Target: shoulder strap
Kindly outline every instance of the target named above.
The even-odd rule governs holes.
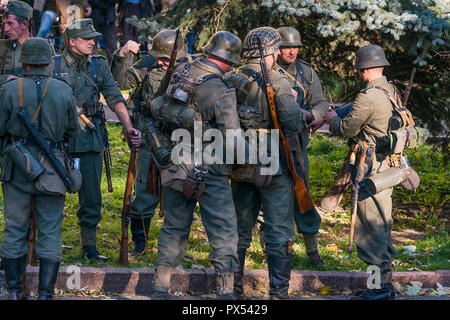
[[[52,79],[50,78],[49,78],[45,87],[43,91],[42,97],[35,113],[33,116],[32,121],[34,123],[39,113],[45,96],[50,83]],[[19,78],[18,81],[18,96],[19,108],[23,108],[23,79],[25,78]]]
[[[280,66],[280,70],[282,70],[283,74],[284,74],[292,80],[300,87],[303,92],[304,97],[306,98],[306,91],[304,87],[301,82],[296,79],[297,78],[293,76],[288,72],[282,68]],[[301,78],[303,83],[305,83],[305,80],[303,72],[301,68],[301,66],[296,60],[296,69],[300,75]],[[297,67],[297,66],[300,68],[299,70]]]
[[[53,77],[56,78],[59,76],[60,71],[61,67],[61,63],[62,55],[57,55],[56,57],[55,55],[54,66],[54,70]]]
[[[405,127],[410,126],[414,126],[415,124],[414,120],[413,120],[411,112],[405,107],[404,107],[399,99],[394,99],[393,95],[383,88],[378,86],[374,86],[374,88],[380,90],[385,93],[395,110],[396,111],[398,112],[402,119],[404,125],[402,126]]]
[[[91,57],[91,63],[92,73],[92,77],[95,83],[97,84],[98,80],[98,71],[96,59],[93,57]]]

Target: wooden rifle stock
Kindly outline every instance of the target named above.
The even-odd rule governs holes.
[[[294,183],[294,188],[295,196],[299,209],[300,213],[305,213],[313,208],[313,203],[303,180],[297,173],[294,166],[294,162],[290,147],[289,142],[284,132],[281,124],[278,118],[275,101],[273,88],[270,82],[269,74],[265,63],[263,50],[261,40],[258,38],[258,43],[261,59],[261,72],[264,80],[267,100],[272,120],[275,127],[279,131],[281,138],[283,149],[285,155],[289,173]]]
[[[357,204],[359,193],[359,183],[361,182],[364,175],[364,165],[366,161],[367,147],[363,146],[362,145],[361,149],[361,154],[357,166],[357,171],[354,184],[352,190],[352,196],[351,219],[351,224],[350,229],[349,240],[347,250],[351,254],[353,250],[353,242],[357,211]]]
[[[121,221],[122,219],[122,230],[121,243],[119,257],[119,263],[122,265],[128,265],[128,225],[127,221],[131,202],[132,188],[134,181],[135,167],[137,148],[134,144],[131,149],[131,153],[128,168],[127,178],[123,202]]]
[[[169,64],[162,83],[160,91],[160,95],[163,95],[166,91],[168,87],[170,80],[174,70],[174,67],[176,60],[178,52],[178,47],[180,39],[180,31],[181,30],[177,29],[174,43]]]

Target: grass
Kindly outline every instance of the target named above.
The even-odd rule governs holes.
[[[414,237],[407,236],[396,242],[395,246],[399,252],[394,261],[394,271],[450,269],[449,210],[449,164],[444,164],[443,155],[431,146],[425,146],[407,152],[411,164],[421,176],[421,184],[416,192],[395,187],[393,201],[394,232],[401,234],[414,231]],[[77,195],[68,195],[64,212],[64,218],[61,232],[64,256],[63,264],[68,265],[74,264],[86,266],[118,266],[119,244],[121,232],[121,210],[129,157],[127,146],[121,139],[121,126],[117,124],[109,124],[110,140],[113,163],[112,170],[113,193],[108,193],[105,175],[102,182],[103,202],[103,218],[99,225],[97,246],[100,252],[111,259],[106,263],[82,260],[81,246],[76,214],[78,203]],[[341,202],[342,210],[327,214],[323,219],[319,236],[319,251],[326,264],[326,267],[317,267],[307,258],[302,238],[299,234],[293,247],[294,251],[293,268],[299,270],[366,270],[367,266],[357,257],[356,251],[349,255],[346,251],[350,221],[350,192],[347,193]],[[334,180],[334,176],[340,169],[348,149],[345,139],[331,138],[323,134],[317,134],[312,137],[309,148],[311,192],[314,202],[319,202]],[[208,245],[206,234],[199,219],[193,225],[182,264],[183,268],[211,268],[208,260],[211,249]],[[130,258],[129,267],[154,267],[157,256],[157,237],[164,218],[158,217],[158,210],[151,222],[149,247],[146,256]],[[258,234],[255,230],[253,243],[249,249],[246,264],[247,269],[266,269]],[[403,252],[402,245],[416,245],[416,253],[414,257]],[[3,211],[0,211],[0,230],[4,229]],[[0,195],[0,204],[3,209],[3,197]],[[4,236],[0,231],[0,242]]]

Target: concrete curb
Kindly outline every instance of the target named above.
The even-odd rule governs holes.
[[[67,292],[84,291],[104,291],[110,293],[125,295],[141,295],[145,296],[151,294],[151,285],[155,269],[151,268],[102,268],[67,266],[60,268],[57,280],[56,288]],[[318,294],[320,289],[328,285],[332,290],[343,291],[355,290],[365,288],[369,274],[365,272],[321,271],[293,270],[291,276],[290,289],[293,295],[301,295]],[[170,291],[175,292],[181,292],[185,294],[202,293],[209,293],[215,290],[215,283],[214,270],[210,269],[199,270],[195,269],[177,269],[172,272]],[[450,286],[450,269],[426,272],[393,272],[393,281],[405,286],[411,281],[421,281],[424,288],[436,288],[436,282],[446,287]],[[244,288],[249,295],[263,295],[268,293],[269,276],[266,270],[246,270],[244,277]],[[39,267],[27,267],[28,284],[32,292],[37,293]],[[3,271],[0,271],[0,288],[5,289],[6,285]]]

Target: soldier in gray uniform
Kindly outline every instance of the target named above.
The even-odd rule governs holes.
[[[122,90],[134,88],[138,91],[133,96],[133,112],[134,126],[139,130],[143,129],[151,116],[149,103],[158,95],[158,91],[167,69],[170,59],[171,52],[175,41],[176,34],[176,30],[164,30],[155,35],[153,41],[152,48],[148,54],[144,54],[132,67],[127,68],[127,62],[130,52],[137,54],[139,49],[139,44],[131,40],[126,43],[124,47],[120,48],[114,53],[111,68],[112,74]],[[138,255],[144,254],[146,241],[148,235],[151,219],[154,215],[159,201],[159,197],[146,191],[148,172],[150,170],[156,172],[153,168],[154,164],[147,149],[142,144],[138,151],[136,159],[136,169],[134,189],[135,193],[131,204],[130,215],[130,224],[132,235],[132,239],[135,245],[134,253]],[[178,58],[184,57],[186,53],[184,49],[183,39],[181,39],[178,51]]]
[[[46,158],[42,150],[38,147],[17,116],[18,111],[22,108],[27,112],[30,118],[35,118],[35,125],[50,145],[55,156],[62,156],[63,152],[62,144],[69,138],[75,138],[79,133],[75,103],[70,86],[63,82],[49,77],[45,69],[52,62],[53,50],[46,40],[39,38],[29,38],[23,44],[19,60],[23,64],[25,71],[23,78],[8,81],[0,88],[0,139],[2,147],[1,165],[2,163],[1,180],[3,186],[5,230],[0,252],[4,266],[6,282],[9,293],[9,299],[26,299],[22,282],[25,270],[27,251],[27,235],[31,219],[32,202],[34,202],[38,235],[35,250],[40,259],[39,275],[38,298],[44,300],[52,298],[62,254],[60,231],[65,200],[65,194],[51,195],[38,190],[35,185],[36,177],[28,175],[35,167],[31,158],[43,165]],[[22,167],[13,159],[13,149],[20,146],[29,151],[28,166]],[[46,175],[47,171],[40,174]]]
[[[364,144],[375,149],[377,137],[386,135],[389,129],[389,122],[393,114],[394,109],[389,97],[395,97],[395,88],[387,80],[383,73],[384,67],[389,65],[382,48],[377,45],[367,45],[357,50],[356,57],[356,63],[355,67],[366,86],[357,96],[349,113],[346,117],[340,118],[335,111],[328,112],[324,117],[326,122],[330,124],[330,132],[335,135],[350,138],[355,143]],[[392,244],[391,232],[392,228],[392,187],[372,195],[365,189],[364,181],[360,184],[360,189],[357,204],[357,213],[354,240],[356,244],[358,257],[369,265],[375,265],[379,267],[381,272],[381,288],[369,289],[362,292],[360,298],[372,300],[391,299],[395,297],[394,289],[392,285],[392,259],[397,253]],[[395,165],[394,158],[378,152],[374,152],[374,156],[368,168],[365,178],[371,177]],[[350,166],[350,172],[354,172],[354,166]],[[354,173],[351,180],[354,181]],[[355,162],[358,163],[358,156]]]
[[[280,53],[277,62],[283,72],[288,78],[297,102],[301,108],[309,125],[302,130],[298,135],[302,151],[302,154],[296,156],[302,157],[306,174],[307,181],[309,181],[309,164],[307,152],[307,147],[309,140],[309,130],[316,131],[324,122],[323,117],[328,110],[329,105],[323,93],[320,81],[314,69],[307,63],[297,58],[299,49],[302,45],[301,41],[300,34],[295,28],[289,27],[282,27],[277,29],[281,37]],[[304,241],[307,254],[313,262],[319,265],[325,264],[318,253],[318,242],[317,235],[321,222],[321,218],[316,210],[311,210],[303,214],[296,214],[295,219],[298,232],[302,234]],[[297,173],[304,179],[302,170],[298,167]],[[297,204],[294,209],[298,212]]]
[[[241,296],[243,292],[242,281],[246,252],[252,240],[252,230],[262,206],[265,225],[264,239],[267,252],[270,283],[270,299],[288,299],[288,293],[292,260],[292,242],[295,238],[294,219],[294,200],[293,183],[288,173],[286,164],[282,160],[278,172],[272,176],[271,184],[260,189],[253,183],[247,182],[241,177],[247,175],[242,172],[240,176],[233,171],[232,178],[232,188],[237,217],[239,238],[238,247],[238,253],[240,266],[235,275],[235,295]],[[294,136],[307,125],[304,117],[292,94],[288,78],[274,67],[279,50],[280,42],[280,35],[276,29],[269,27],[261,27],[248,32],[243,44],[243,57],[248,58],[247,63],[237,69],[237,76],[248,81],[243,90],[237,89],[238,110],[243,110],[241,118],[241,125],[244,130],[253,129],[270,133],[269,129],[274,129],[270,114],[265,92],[264,83],[261,77],[260,56],[256,39],[260,38],[264,48],[266,63],[270,73],[274,91],[276,106],[279,118],[287,136]],[[243,121],[245,114],[255,117],[248,127]]]
[[[78,114],[86,117],[95,126],[91,128],[79,117],[81,131],[78,138],[70,140],[70,151],[74,157],[80,158],[80,168],[83,180],[81,188],[78,193],[80,207],[77,212],[81,234],[82,250],[84,258],[107,261],[107,259],[96,250],[96,238],[97,226],[102,217],[102,211],[101,182],[104,146],[104,138],[101,127],[103,105],[99,103],[100,93],[104,96],[109,107],[113,110],[124,127],[133,144],[140,145],[141,132],[133,128],[126,106],[126,101],[123,97],[110,71],[105,56],[91,56],[95,40],[100,34],[96,32],[91,19],[81,19],[70,24],[65,31],[67,45],[62,55],[56,56],[54,64],[50,71],[56,78],[64,80],[71,85],[77,106]]]
[[[192,165],[182,164],[173,166],[161,171],[162,197],[162,205],[165,215],[164,223],[159,233],[157,266],[152,290],[156,296],[167,296],[172,269],[178,265],[185,252],[196,203],[199,204],[201,216],[212,250],[210,254],[210,261],[214,267],[216,275],[218,297],[222,298],[231,296],[233,292],[233,273],[238,266],[236,214],[234,208],[231,189],[228,179],[231,172],[231,165],[218,163],[212,164],[198,164]],[[210,43],[204,49],[208,54],[206,58],[201,58],[179,65],[172,78],[172,83],[165,95],[152,102],[155,103],[158,99],[164,101],[172,91],[171,85],[178,85],[176,79],[183,79],[193,84],[188,105],[200,115],[204,129],[215,128],[221,131],[224,138],[226,129],[240,129],[239,119],[236,109],[235,89],[222,77],[231,65],[239,63],[242,44],[238,37],[228,32],[220,31],[213,36]],[[171,175],[181,171],[184,166],[188,167],[187,175],[175,181],[174,185],[163,182],[170,179]],[[175,122],[166,124],[173,130],[184,126]],[[192,184],[192,178],[196,181],[193,188],[187,187]],[[194,137],[192,128],[186,128],[190,133]],[[182,192],[177,181],[183,184]],[[182,108],[186,110],[187,104],[181,104]],[[202,144],[202,150],[209,144]]]
[[[7,3],[6,13],[3,19],[4,30],[9,39],[0,39],[0,85],[4,83],[9,79],[23,75],[24,70],[19,60],[20,50],[21,46],[25,40],[29,38],[29,32],[28,30],[33,9],[26,3],[21,1],[12,0]]]

